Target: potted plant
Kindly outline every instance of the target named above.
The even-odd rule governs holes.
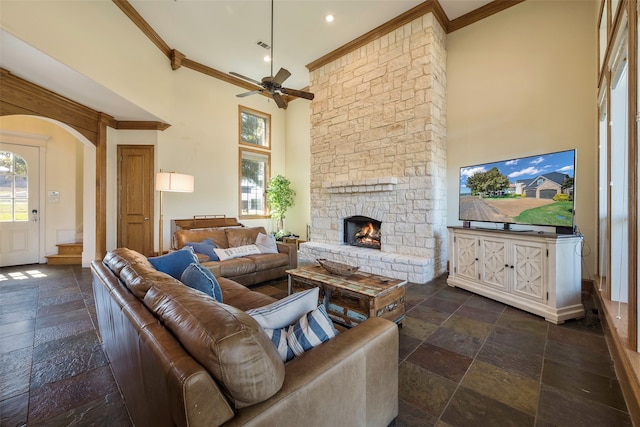
[[[281,238],[289,234],[284,232],[284,222],[286,211],[295,204],[294,198],[296,194],[294,190],[290,186],[290,181],[286,178],[278,174],[277,176],[270,179],[267,189],[267,198],[271,213],[271,217],[277,220],[277,231],[275,234]]]

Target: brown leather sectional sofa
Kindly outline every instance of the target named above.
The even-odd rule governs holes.
[[[295,244],[285,244],[277,241],[278,254],[266,254],[252,255],[220,261],[206,261],[201,264],[206,267],[217,277],[225,277],[247,286],[286,276],[286,270],[297,268],[297,252]],[[217,228],[183,229],[175,232],[173,238],[175,249],[181,249],[188,242],[200,242],[210,237],[217,247],[223,249],[255,244],[258,233],[267,233],[263,227],[231,227],[229,228]]]
[[[379,318],[372,318],[351,329],[341,331],[337,336],[285,363],[258,324],[243,311],[272,303],[273,299],[228,279],[219,278],[224,304],[186,286],[169,276],[156,270],[142,254],[122,248],[108,253],[103,261],[94,261],[91,266],[99,329],[104,348],[135,425],[140,426],[332,426],[387,426],[398,415],[398,332],[395,323]]]

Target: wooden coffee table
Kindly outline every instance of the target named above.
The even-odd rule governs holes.
[[[405,281],[362,272],[358,272],[348,276],[343,276],[332,274],[319,265],[311,265],[288,271],[288,293],[298,292],[315,287],[320,287],[320,302],[324,304],[328,314],[332,320],[345,326],[350,327],[357,325],[370,317],[381,317],[393,321],[401,326],[405,316]]]

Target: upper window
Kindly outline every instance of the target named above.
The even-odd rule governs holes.
[[[267,203],[266,187],[270,176],[270,115],[240,105],[239,110],[239,141],[240,145],[239,152],[239,194],[240,204],[239,209],[241,218],[267,218],[269,214]],[[249,144],[253,148],[247,148]]]
[[[11,152],[4,151],[0,151],[0,222],[9,222],[28,221],[28,167],[25,159],[18,155]]]
[[[246,107],[240,106],[240,121],[239,119],[240,127],[240,144],[248,144],[261,147],[270,148],[270,115],[265,113],[250,109]]]

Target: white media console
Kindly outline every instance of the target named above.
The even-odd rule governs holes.
[[[449,227],[449,274],[447,282],[450,286],[459,287],[543,317],[549,322],[560,324],[567,320],[584,317],[584,308],[581,302],[581,237],[576,235],[498,230],[475,228]]]

